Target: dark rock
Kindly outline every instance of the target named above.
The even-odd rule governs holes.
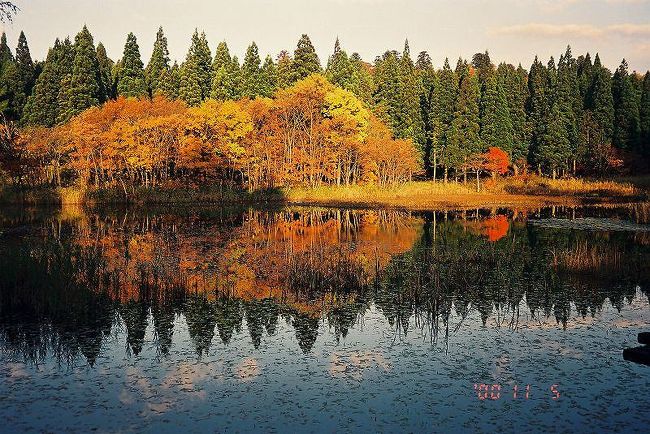
[[[650,332],[643,332],[638,334],[638,342],[645,345],[650,345]]]
[[[650,347],[644,346],[624,349],[623,354],[624,361],[625,360],[633,362],[650,366]]]

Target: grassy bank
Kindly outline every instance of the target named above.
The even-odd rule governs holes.
[[[137,189],[126,196],[121,189],[92,189],[84,190],[74,187],[51,189],[44,188],[22,190],[11,187],[0,189],[0,203],[53,204],[113,204],[126,203],[149,204],[166,204],[217,203],[221,204],[246,203],[282,203],[372,207],[380,206],[422,209],[441,207],[520,206],[567,205],[645,200],[649,197],[650,178],[632,178],[621,181],[571,179],[553,180],[531,176],[488,181],[479,193],[472,184],[432,182],[413,182],[391,187],[363,186],[342,186],[336,187],[275,189],[251,192],[221,188],[217,186],[198,189],[181,188],[169,189]]]

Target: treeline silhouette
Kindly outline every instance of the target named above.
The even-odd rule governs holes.
[[[647,295],[650,267],[647,262],[650,240],[647,233],[585,232],[542,228],[526,224],[526,213],[507,211],[440,212],[421,214],[390,212],[294,209],[275,212],[239,211],[168,213],[71,212],[52,216],[5,216],[0,244],[0,344],[4,350],[37,362],[50,355],[71,363],[82,355],[92,366],[100,355],[103,341],[120,329],[126,334],[127,351],[137,356],[144,349],[146,329],[151,323],[158,355],[163,358],[170,353],[176,320],[181,314],[187,322],[189,337],[199,358],[209,352],[217,336],[226,345],[246,328],[255,349],[267,335],[274,335],[280,319],[293,326],[300,350],[309,353],[318,337],[323,318],[339,340],[374,306],[388,321],[396,336],[425,329],[433,341],[453,333],[454,321],[477,311],[484,325],[518,328],[522,308],[534,318],[554,318],[560,327],[568,327],[573,316],[594,316],[608,303],[620,310],[637,295],[637,286]],[[576,212],[558,209],[556,215]]]
[[[27,134],[34,142],[32,164],[45,166],[43,177],[52,183],[60,183],[61,160],[85,161],[73,146],[68,149],[59,142],[69,140],[75,128],[58,129],[90,108],[120,98],[177,100],[190,107],[202,107],[218,121],[220,109],[251,129],[229,124],[204,138],[206,149],[218,157],[207,166],[222,179],[231,179],[250,188],[263,188],[274,171],[264,165],[263,149],[270,139],[264,132],[278,127],[272,119],[257,115],[264,105],[251,105],[250,101],[275,101],[283,91],[311,77],[323,75],[338,91],[314,112],[298,104],[284,113],[292,120],[277,133],[278,149],[288,149],[279,166],[288,172],[305,171],[297,180],[281,178],[277,183],[323,183],[378,182],[382,176],[364,177],[361,168],[366,137],[386,124],[397,142],[387,142],[408,156],[415,155],[419,161],[418,172],[432,178],[466,178],[470,171],[479,174],[486,170],[485,154],[492,147],[505,151],[515,174],[530,168],[550,176],[644,169],[650,155],[650,73],[630,72],[625,59],[613,73],[588,53],[575,58],[569,46],[558,58],[543,62],[537,57],[529,69],[504,63],[495,65],[487,52],[474,55],[471,60],[458,59],[454,69],[447,59],[441,69],[435,69],[427,52],[412,56],[407,40],[401,52],[388,50],[369,64],[356,53],[349,56],[338,41],[323,66],[308,36],[303,34],[292,54],[284,50],[275,58],[267,56],[263,62],[254,41],[248,48],[241,64],[222,41],[213,54],[206,35],[195,30],[184,62],[172,64],[162,28],[158,31],[151,59],[144,65],[134,33],[128,35],[121,60],[110,60],[102,43],[96,45],[86,26],[74,39],[57,39],[44,62],[33,62],[24,32],[13,54],[3,34],[0,44],[0,93],[5,116],[24,126],[41,127],[55,131]],[[180,157],[153,163],[145,158],[151,148],[169,147],[170,127],[166,116],[154,117],[131,138],[116,139],[128,156],[121,165],[103,167],[104,157],[110,164],[112,152],[94,148],[92,176],[99,179],[136,178],[145,185],[166,179],[160,172],[173,173]],[[335,121],[323,135],[340,148],[335,155],[322,155],[311,161],[314,152],[328,147],[327,141],[310,139],[303,149],[305,161],[292,157],[293,132],[315,130],[328,122],[312,122],[310,114],[317,113]],[[110,138],[105,137],[93,147],[110,146]],[[192,165],[206,164],[197,153],[192,160]],[[4,132],[5,142],[12,143],[12,133]],[[192,126],[180,126],[186,133]],[[367,122],[374,117],[383,122]],[[251,142],[244,147],[238,140]]]

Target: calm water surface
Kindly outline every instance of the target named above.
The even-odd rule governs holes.
[[[599,431],[648,432],[650,417],[650,367],[623,361],[622,349],[635,346],[637,333],[650,330],[650,205],[642,204],[604,208],[517,210],[503,209],[414,213],[394,211],[291,208],[272,210],[184,209],[2,209],[0,219],[0,432],[176,432],[180,431],[361,432],[595,432]]]

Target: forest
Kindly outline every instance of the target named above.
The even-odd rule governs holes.
[[[0,130],[0,166],[5,182],[23,186],[89,186],[127,189],[136,187],[225,185],[252,191],[280,187],[365,184],[386,185],[419,179],[467,181],[468,175],[537,173],[551,178],[646,172],[650,158],[650,73],[630,72],[625,59],[613,73],[602,64],[598,54],[574,56],[569,46],[557,61],[552,57],[545,64],[537,57],[529,69],[504,63],[494,65],[487,51],[468,60],[459,58],[453,69],[448,59],[440,70],[435,68],[427,51],[412,56],[407,40],[402,51],[387,51],[369,63],[343,49],[338,39],[324,67],[307,35],[302,35],[294,51],[262,58],[254,41],[248,48],[241,63],[222,40],[213,53],[205,33],[195,31],[183,63],[172,62],[163,28],[158,30],[151,57],[145,66],[135,34],[128,34],[121,59],[112,61],[102,43],[96,43],[86,26],[73,38],[56,39],[44,61],[33,61],[25,34],[21,32],[16,50],[11,51],[4,33],[0,42],[0,108],[4,122]]]

